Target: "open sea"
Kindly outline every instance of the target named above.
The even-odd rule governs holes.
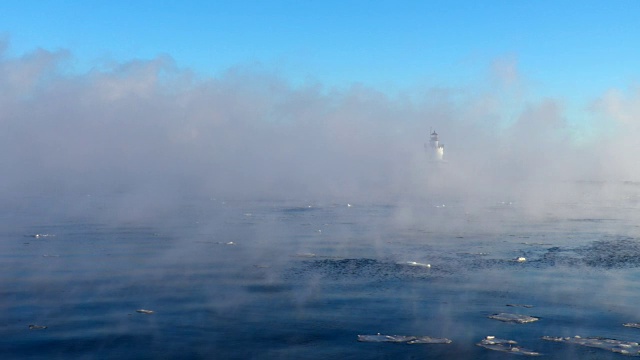
[[[333,202],[302,199],[243,201],[204,196],[179,197],[155,203],[143,197],[85,195],[77,197],[15,197],[3,200],[0,226],[0,359],[508,359],[523,353],[512,348],[528,349],[547,359],[621,359],[636,354],[633,342],[640,341],[640,329],[622,324],[640,322],[640,185],[621,184],[609,195],[600,184],[576,184],[584,188],[583,195],[572,201],[537,203],[534,210],[523,200],[493,197],[474,204],[444,199],[383,203]],[[569,341],[550,341],[542,336],[618,339],[630,351],[624,355],[614,345],[586,346]],[[451,343],[413,344],[382,336],[359,342],[358,334],[446,337]],[[505,348],[491,349],[476,345],[488,336],[515,341]],[[490,318],[502,313],[535,317],[538,321],[517,323]]]

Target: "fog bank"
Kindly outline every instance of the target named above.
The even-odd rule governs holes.
[[[69,71],[73,56],[69,51],[37,50],[17,58],[0,56],[0,116],[3,174],[0,189],[4,194],[29,193],[118,193],[166,199],[182,194],[196,194],[224,198],[273,198],[330,199],[354,201],[400,201],[446,195],[469,199],[499,194],[503,197],[536,198],[571,196],[572,181],[637,181],[640,175],[636,157],[640,110],[640,91],[613,89],[584,106],[583,119],[576,119],[561,98],[537,98],[528,95],[527,85],[514,62],[497,61],[484,84],[469,84],[468,88],[417,87],[394,95],[360,84],[335,89],[314,81],[294,86],[282,76],[253,65],[237,66],[214,78],[204,78],[175,64],[169,56],[106,64],[80,75]],[[431,128],[438,131],[445,146],[445,164],[430,163],[424,149]]]

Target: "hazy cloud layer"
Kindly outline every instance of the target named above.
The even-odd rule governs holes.
[[[537,198],[542,194],[566,195],[566,190],[546,184],[578,180],[637,180],[640,175],[637,158],[640,109],[640,91],[612,90],[585,107],[589,128],[576,130],[570,123],[563,99],[527,100],[526,83],[518,72],[516,58],[500,60],[487,72],[492,79],[484,86],[421,89],[391,96],[377,89],[355,84],[346,89],[332,89],[315,82],[295,87],[276,74],[246,66],[230,69],[218,78],[201,78],[175,65],[169,56],[105,65],[86,74],[70,74],[65,69],[72,56],[66,51],[37,50],[18,58],[0,57],[0,118],[3,173],[0,185],[3,192],[50,192],[162,194],[200,193],[220,197],[391,200],[446,194],[472,198],[479,195],[504,194]],[[430,128],[437,129],[445,146],[447,163],[437,168],[428,162],[423,149]],[[576,131],[584,133],[577,142]]]

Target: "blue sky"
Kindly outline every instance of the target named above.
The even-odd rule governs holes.
[[[0,30],[9,40],[8,54],[18,56],[40,47],[50,50],[67,49],[72,53],[72,70],[82,72],[107,59],[125,61],[137,58],[149,59],[163,53],[171,56],[180,68],[190,68],[201,74],[214,76],[232,66],[252,64],[281,73],[293,82],[311,80],[332,86],[346,86],[356,82],[393,90],[424,84],[447,87],[483,83],[493,63],[505,58],[517,62],[518,73],[530,81],[538,95],[583,99],[594,97],[611,87],[623,88],[639,81],[640,31],[638,25],[640,2],[636,1],[479,1],[77,1],[22,1],[3,1],[0,5]]]

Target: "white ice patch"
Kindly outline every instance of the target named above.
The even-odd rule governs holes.
[[[522,324],[527,323],[533,322],[539,320],[539,318],[534,317],[526,315],[506,313],[500,313],[498,314],[491,315],[487,317],[489,318],[505,322],[510,322]]]
[[[628,327],[636,328],[640,328],[640,323],[624,323],[623,326]]]
[[[447,338],[437,338],[426,336],[418,336],[413,339],[413,340],[406,342],[409,344],[447,344],[452,343],[452,340],[451,340]]]
[[[640,356],[640,344],[636,342],[629,342],[606,338],[600,337],[587,337],[583,338],[579,336],[571,337],[559,337],[543,336],[542,339],[549,341],[569,343],[606,350],[616,353],[632,356]]]
[[[488,336],[475,345],[491,350],[505,352],[517,355],[533,356],[537,356],[541,355],[540,353],[527,349],[522,348],[518,346],[516,341],[497,338],[494,336]]]
[[[35,234],[30,236],[33,236],[31,237],[38,238],[42,238],[53,237],[56,235],[50,234]]]
[[[358,335],[358,341],[363,342],[391,342],[396,343],[419,344],[448,344],[452,342],[450,339],[444,338],[439,338],[427,336],[415,336],[393,335],[383,335],[379,333],[375,335]]]
[[[430,268],[431,266],[430,264],[426,263],[421,263],[413,261],[408,261],[404,262],[398,262],[395,264],[400,265],[410,266],[419,267]]]

